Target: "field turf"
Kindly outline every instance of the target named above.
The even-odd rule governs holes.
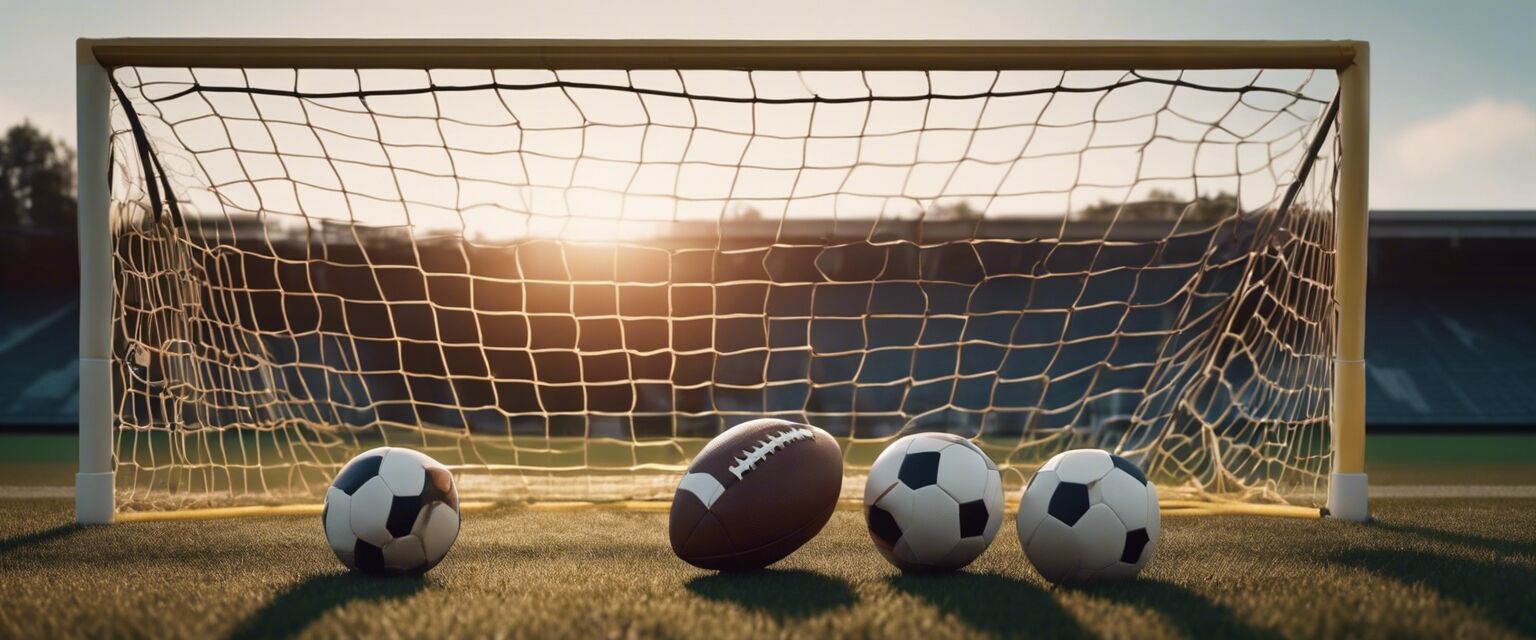
[[[1084,589],[1049,587],[1027,566],[1009,520],[990,549],[966,571],[940,576],[902,576],[875,554],[858,511],[839,511],[822,535],[770,571],[728,576],[694,569],[673,558],[666,542],[665,514],[610,510],[555,512],[509,507],[468,516],[458,544],[443,564],[423,578],[369,579],[345,573],[326,547],[318,518],[298,517],[127,524],[96,528],[74,527],[68,500],[0,500],[0,637],[132,636],[137,637],[399,636],[760,637],[1092,637],[1509,637],[1536,636],[1536,499],[1377,499],[1374,525],[1258,517],[1165,518],[1162,546],[1138,582]]]

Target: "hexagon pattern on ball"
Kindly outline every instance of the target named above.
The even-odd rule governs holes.
[[[1042,465],[1022,492],[1016,523],[1020,543],[1027,557],[1044,579],[1058,583],[1082,583],[1135,577],[1155,551],[1160,529],[1160,516],[1155,486],[1133,462],[1101,450],[1087,449],[1062,452]]]
[[[328,544],[341,562],[352,569],[375,574],[421,573],[429,570],[444,558],[457,536],[460,521],[458,493],[451,472],[429,456],[407,448],[381,447],[364,452],[345,465],[327,492],[322,519]]]
[[[940,433],[923,433],[906,436],[890,444],[874,462],[865,486],[864,501],[866,520],[872,540],[882,556],[902,571],[932,571],[957,569],[970,563],[984,551],[995,536],[1002,520],[1003,494],[999,469],[981,449],[962,437]]]

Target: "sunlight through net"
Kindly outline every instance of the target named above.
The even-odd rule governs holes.
[[[132,68],[114,69],[115,407],[120,503],[124,509],[315,500],[338,467],[361,450],[384,444],[419,448],[456,469],[469,495],[542,499],[668,498],[691,454],[726,426],[767,415],[818,425],[843,439],[850,493],[885,442],[913,431],[940,430],[972,438],[1000,463],[1012,488],[1047,457],[1071,447],[1105,447],[1139,462],[1166,487],[1216,497],[1318,504],[1327,485],[1335,304],[1333,292],[1337,74],[1304,70],[1126,71],[347,70]]]

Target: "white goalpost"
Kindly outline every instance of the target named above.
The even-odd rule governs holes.
[[[705,440],[737,422],[770,415],[818,425],[841,439],[853,489],[884,444],[913,431],[942,430],[969,438],[996,460],[1015,490],[1038,464],[1064,449],[1099,446],[1136,461],[1177,499],[1246,503],[1249,511],[1313,509],[1344,520],[1367,520],[1363,352],[1367,214],[1368,48],[1364,42],[1120,41],[617,41],[154,39],[79,40],[77,70],[81,284],[79,522],[110,523],[121,512],[311,503],[351,455],[380,444],[418,448],[452,467],[470,498],[597,501],[664,498]]]
[[[111,353],[111,308],[113,303],[111,234],[109,224],[108,164],[107,151],[110,135],[107,71],[90,56],[88,48],[81,45],[77,61],[77,105],[79,245],[81,275],[79,359],[79,470],[76,483],[76,513],[78,522],[89,524],[112,522],[115,513]]]

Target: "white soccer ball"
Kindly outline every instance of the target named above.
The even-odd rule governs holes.
[[[866,521],[875,546],[887,560],[904,571],[954,570],[970,563],[987,548],[999,528],[1003,512],[1003,493],[999,469],[984,452],[964,438],[943,433],[922,433],[900,438],[883,451],[871,468],[864,494]]]
[[[1126,459],[1101,450],[1066,451],[1048,460],[1035,474],[1022,492],[1016,523],[1019,540],[1029,560],[1044,578],[1054,583],[1081,583],[1134,577],[1154,553],[1160,534],[1160,513],[1155,487],[1138,467]]]
[[[444,558],[456,539],[460,524],[459,501],[454,479],[448,469],[427,455],[413,450],[393,447],[379,447],[360,454],[343,467],[326,494],[323,522],[328,542],[339,559],[349,568],[375,574],[420,573],[429,570]]]

